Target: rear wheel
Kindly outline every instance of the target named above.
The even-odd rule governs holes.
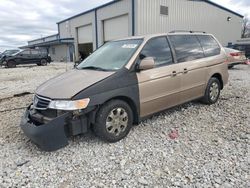
[[[16,66],[16,62],[12,60],[11,60],[9,61],[8,61],[6,65],[8,69],[9,68],[15,68]]]
[[[202,98],[202,102],[204,102],[206,104],[212,104],[216,103],[220,95],[221,85],[220,81],[215,77],[211,77],[213,78],[210,78],[209,82],[208,82],[204,97]]]
[[[126,137],[130,130],[132,126],[133,119],[133,115],[132,111],[130,107],[126,102],[119,100],[111,100],[103,105],[100,109],[97,114],[96,122],[94,125],[93,129],[95,134],[100,138],[105,141],[112,142],[116,142]]]
[[[40,65],[45,66],[47,65],[47,60],[46,59],[42,59],[40,63]]]

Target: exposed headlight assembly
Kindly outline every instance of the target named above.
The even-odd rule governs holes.
[[[79,110],[83,109],[87,107],[90,101],[90,99],[88,98],[85,99],[77,100],[72,101],[74,100],[52,100],[49,105],[48,108],[52,109],[63,110],[67,110],[71,111],[75,110]]]

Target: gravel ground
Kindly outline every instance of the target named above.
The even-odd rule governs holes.
[[[15,94],[25,92],[34,92],[34,89],[45,81],[57,75],[66,71],[67,70],[72,69],[73,65],[73,63],[52,63],[47,66],[39,66],[35,65],[23,66],[18,66],[18,68],[12,69],[0,68],[0,99],[6,97],[12,96]]]
[[[26,107],[31,101],[32,95],[17,97],[10,97],[14,94],[26,91],[31,92],[42,82],[55,75],[65,71],[65,64],[53,64],[46,67],[24,67],[12,69],[0,69],[0,118],[0,187],[134,187],[244,187],[250,187],[250,96],[250,67],[244,66],[238,66],[230,72],[230,81],[223,91],[220,100],[215,105],[207,106],[196,102],[188,103],[166,111],[143,122],[138,126],[133,127],[130,134],[122,141],[112,144],[105,143],[96,138],[90,133],[72,138],[68,146],[55,152],[42,152],[20,131],[19,124],[24,109],[12,109]]]

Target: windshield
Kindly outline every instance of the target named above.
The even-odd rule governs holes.
[[[144,40],[140,39],[131,39],[129,40],[115,41],[109,42],[104,45],[97,50],[81,63],[77,66],[77,69],[92,69],[105,71],[113,71],[121,69],[122,67],[126,65],[132,56],[136,51],[142,42]]]
[[[12,55],[20,51],[21,50],[7,50],[3,52],[3,55]]]

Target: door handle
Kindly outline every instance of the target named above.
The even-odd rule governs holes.
[[[184,68],[183,72],[184,74],[188,73],[188,69],[186,68]]]
[[[172,72],[172,77],[175,77],[177,74],[177,72],[175,71]]]

